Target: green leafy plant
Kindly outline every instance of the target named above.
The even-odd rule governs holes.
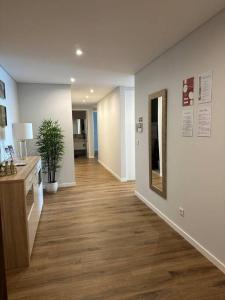
[[[60,163],[63,157],[64,151],[64,136],[62,130],[58,121],[54,121],[50,119],[44,120],[39,128],[37,136],[37,140],[36,144],[41,157],[42,157],[42,163],[43,171],[48,174],[48,183],[52,183],[56,182],[56,172],[60,167]]]

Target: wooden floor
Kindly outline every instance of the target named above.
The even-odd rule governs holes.
[[[124,300],[128,299],[171,300],[225,300],[225,276],[215,267],[210,263],[148,208],[134,196],[134,188],[133,183],[120,183],[113,177],[94,160],[79,160],[76,165],[76,173],[77,187],[63,189],[55,195],[47,196],[36,239],[30,268],[8,274],[9,299],[46,300],[50,299],[63,300],[71,299],[88,300]]]

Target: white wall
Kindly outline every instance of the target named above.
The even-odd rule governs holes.
[[[134,105],[134,89],[122,87],[119,87],[115,89],[98,103],[98,146],[99,148],[98,153],[99,161],[117,177],[122,181],[134,179],[135,166],[134,148],[135,150],[134,135],[135,130]]]
[[[190,240],[194,240],[196,246],[225,271],[225,186],[224,182],[225,176],[225,103],[224,83],[225,77],[225,36],[224,32],[225,24],[225,10],[220,15],[213,19],[180,43],[139,72],[136,76],[136,121],[140,115],[144,117],[144,134],[136,134],[136,138],[140,143],[136,148],[136,168],[137,192],[155,208],[183,231],[190,235]],[[168,131],[167,136],[168,148],[167,152],[168,184],[168,196],[166,201],[149,189],[148,158],[148,95],[164,88],[168,89]],[[212,136],[208,138],[197,138],[196,132],[197,88],[197,75],[208,70],[213,70],[212,130]],[[195,129],[193,138],[185,138],[181,136],[182,96],[182,80],[194,75],[196,79],[195,94]],[[185,209],[185,218],[179,216],[179,205]]]
[[[108,95],[99,102],[97,106],[98,118],[98,140],[99,144],[98,157],[99,161],[114,173],[119,178],[121,178],[121,116],[121,96],[120,98],[121,93],[120,88],[116,88]]]
[[[98,130],[97,115],[97,111],[93,111],[92,115],[93,117],[93,129],[94,145],[94,150],[95,152],[98,151]]]
[[[94,158],[94,135],[93,118],[93,110],[94,109],[90,108],[87,110],[87,114],[88,130],[88,157],[90,158]]]
[[[7,121],[8,125],[4,128],[0,128],[0,140],[1,152],[0,161],[6,158],[4,154],[4,147],[10,145],[14,145],[16,148],[16,144],[14,144],[13,136],[12,131],[12,123],[14,123],[18,122],[18,102],[17,89],[17,85],[14,79],[0,66],[0,80],[4,82],[5,83],[6,95],[6,99],[1,99],[0,97],[0,105],[6,106],[7,114]]]
[[[125,92],[125,140],[124,138],[125,144],[125,148],[126,158],[125,156],[126,164],[126,172],[125,176],[127,180],[135,180],[135,103],[134,90],[135,89],[131,88],[129,89],[125,89],[124,94]]]
[[[34,136],[36,136],[39,127],[44,119],[50,118],[53,120],[58,120],[63,130],[65,145],[65,152],[63,160],[61,164],[62,166],[59,172],[58,179],[61,186],[68,186],[74,184],[74,168],[73,145],[73,138],[72,115],[71,92],[70,85],[39,84],[25,84],[22,83],[18,84],[19,106],[20,118],[22,122],[29,122],[33,123]],[[34,149],[31,154],[36,154],[36,150]]]

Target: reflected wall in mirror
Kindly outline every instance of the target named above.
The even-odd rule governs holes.
[[[166,199],[167,193],[167,184],[166,163],[166,159],[167,151],[166,153],[167,129],[167,90],[164,89],[160,91],[149,96],[149,178],[150,188],[161,196]]]
[[[85,120],[83,119],[75,119],[74,126],[74,134],[75,134],[79,135],[84,133],[85,131]]]

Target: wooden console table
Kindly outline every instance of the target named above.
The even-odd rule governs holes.
[[[29,266],[31,254],[40,217],[43,204],[43,186],[41,172],[41,159],[37,155],[32,157],[28,157],[26,166],[17,167],[18,172],[14,175],[4,177],[0,177],[0,197],[1,205],[2,229],[6,268],[8,269],[25,267]]]
[[[1,217],[0,220],[0,299],[4,300],[8,300],[7,291],[6,275],[5,270],[5,260],[3,247],[2,230],[2,226]],[[0,214],[1,212],[1,206],[0,208]]]

